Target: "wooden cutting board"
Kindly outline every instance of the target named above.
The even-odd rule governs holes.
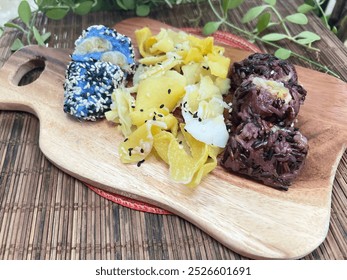
[[[11,56],[0,72],[0,109],[25,111],[35,114],[40,122],[40,148],[47,158],[67,173],[87,183],[99,188],[153,204],[168,210],[191,222],[222,243],[239,254],[252,258],[291,259],[299,258],[311,252],[322,243],[327,234],[330,216],[332,185],[337,166],[346,146],[347,112],[347,84],[331,76],[300,67],[297,68],[300,81],[307,90],[308,94],[305,104],[301,109],[299,119],[300,130],[309,140],[310,150],[304,170],[294,185],[286,192],[276,190],[236,175],[227,173],[220,167],[207,176],[197,188],[193,189],[171,182],[168,176],[168,167],[153,157],[139,167],[135,165],[125,165],[120,162],[117,150],[118,144],[124,139],[114,126],[105,120],[96,122],[78,122],[63,112],[63,83],[65,71],[71,50],[55,49],[32,46],[25,48]],[[117,31],[132,37],[135,29],[148,26],[155,32],[165,25],[157,21],[141,18],[126,20],[116,25]],[[18,86],[20,79],[31,70],[44,65],[44,70],[38,79],[29,85]],[[233,61],[242,59],[248,55],[246,51],[236,50],[226,46],[227,54]]]

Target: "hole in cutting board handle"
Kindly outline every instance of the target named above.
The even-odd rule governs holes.
[[[21,65],[20,65],[13,78],[12,81],[13,84],[19,86],[24,86],[29,84],[37,80],[45,68],[45,59],[41,57],[37,57],[33,59],[32,59]]]

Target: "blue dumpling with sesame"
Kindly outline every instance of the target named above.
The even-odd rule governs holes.
[[[114,29],[100,25],[93,25],[84,30],[82,34],[75,42],[75,49],[71,57],[75,61],[87,61],[92,60],[110,62],[118,66],[127,74],[133,74],[135,67],[135,52],[130,38],[129,37],[119,33]]]
[[[95,121],[104,117],[105,112],[109,111],[112,102],[111,97],[113,90],[125,84],[125,75],[118,65],[113,64],[109,62],[89,60],[91,61],[71,61],[67,67],[64,85],[64,104],[63,108],[64,112],[70,114],[80,120],[86,120]]]

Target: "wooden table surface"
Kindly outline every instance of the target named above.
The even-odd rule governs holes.
[[[38,146],[39,123],[35,116],[27,113],[8,111],[0,111],[0,118],[0,253],[0,259],[246,259],[221,244],[192,224],[175,215],[160,215],[133,210],[110,201],[100,196],[79,181],[61,171],[45,158]],[[347,259],[347,155],[345,152],[338,167],[333,185],[330,226],[326,240],[315,250],[303,259]],[[81,34],[82,30],[93,24],[101,24],[112,26],[121,20],[135,16],[133,12],[121,12],[114,11],[93,13],[82,17],[70,14],[61,21],[50,20],[43,16],[37,18],[38,29],[53,32],[48,46],[58,48],[73,48],[75,39]],[[310,14],[308,26],[302,27],[292,27],[293,32],[308,30],[318,33],[323,39],[315,45],[323,51],[318,54],[310,52],[288,43],[287,48],[326,65],[340,75],[341,80],[347,82],[347,50],[335,36],[325,28],[316,16]],[[193,27],[188,19],[197,16],[198,12],[194,4],[186,4],[169,9],[153,8],[150,17],[176,27]],[[0,67],[4,64],[11,54],[9,48],[13,40],[22,34],[8,29],[0,41]],[[246,1],[242,8],[230,12],[230,21],[237,25],[245,10],[258,1]],[[301,1],[278,1],[278,6],[283,13],[293,13],[297,2]],[[202,4],[200,8],[204,16],[199,23],[200,27],[209,21],[215,19],[207,4]],[[292,62],[302,67],[313,68],[308,64],[294,58]],[[256,44],[262,51],[271,52],[274,50],[264,45]],[[224,31],[232,31],[224,27]]]

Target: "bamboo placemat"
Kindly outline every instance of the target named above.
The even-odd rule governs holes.
[[[48,161],[41,152],[38,145],[39,123],[35,116],[25,113],[0,111],[0,164],[1,168],[0,189],[0,259],[246,259],[228,249],[196,227],[183,219],[174,215],[161,215],[136,211],[114,203],[98,195],[79,181],[62,172]],[[347,153],[345,153],[339,165],[334,182],[332,199],[331,222],[327,238],[319,247],[303,259],[347,259]],[[61,21],[48,20],[44,17],[38,17],[37,22],[40,27],[53,33],[49,47],[72,48],[75,40],[81,33],[83,29],[93,24],[101,24],[112,26],[123,19],[134,16],[131,12],[101,12],[82,17],[70,15]],[[323,37],[320,48],[333,49],[319,56],[323,63],[328,61],[341,76],[343,80],[347,81],[347,69],[340,57],[346,57],[347,50],[340,49],[341,43],[332,35],[320,32]],[[185,15],[192,17],[199,15],[194,5],[177,6],[172,10],[156,9],[152,11],[152,17],[177,27],[190,27]],[[10,55],[9,47],[14,38],[21,35],[14,31],[8,31],[0,41],[0,67]],[[323,28],[319,20],[315,18],[310,18],[310,26],[317,32]],[[202,4],[201,8],[205,16],[204,23],[211,19],[207,6]],[[294,59],[294,63],[306,66],[301,62]],[[234,16],[241,17],[241,9]],[[291,9],[291,3],[282,9]],[[267,50],[264,46],[258,45],[263,51]]]

